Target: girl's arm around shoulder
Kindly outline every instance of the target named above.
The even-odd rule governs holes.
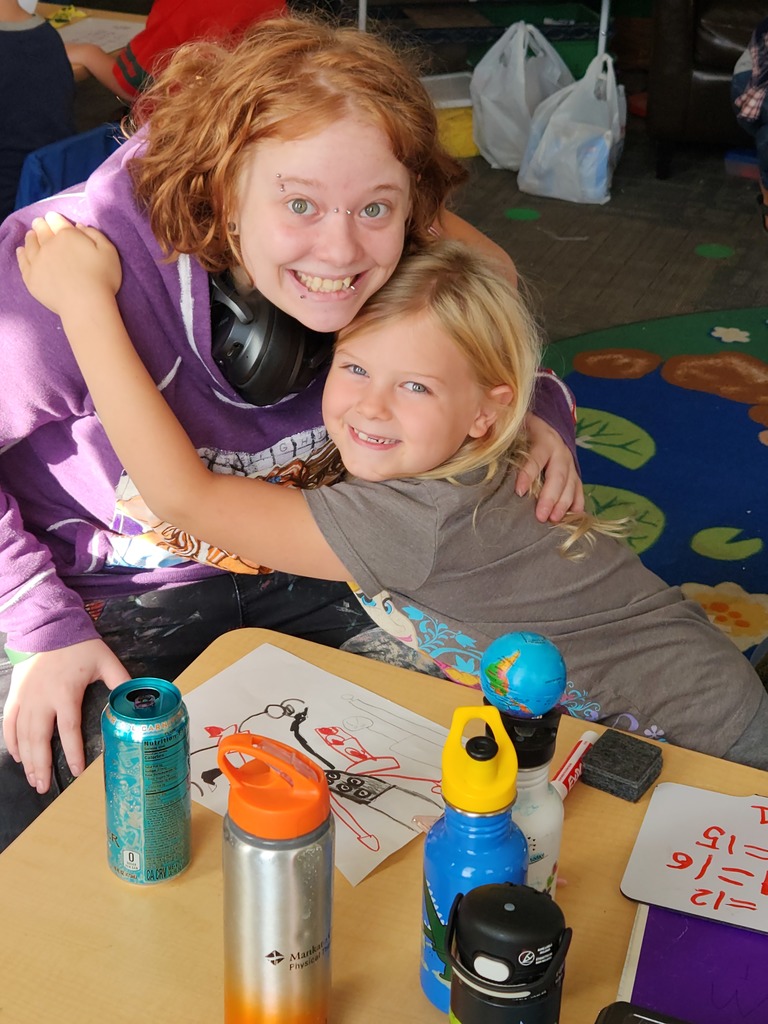
[[[59,316],[92,397],[98,416],[115,450],[148,507],[161,520],[258,565],[312,577],[339,580],[349,579],[349,573],[325,541],[300,490],[242,477],[215,474],[208,470],[139,358],[127,334],[115,299],[122,277],[119,256],[107,238],[94,229],[74,227],[57,213],[35,221],[17,255],[23,278],[31,294]]]
[[[296,488],[248,478],[211,473],[194,453],[196,465],[202,472],[194,483],[191,478],[184,492],[184,506],[181,498],[171,496],[167,489],[164,497],[153,500],[158,488],[153,484],[152,497],[146,497],[144,489],[138,486],[148,504],[156,514],[214,545],[242,557],[251,563],[302,576],[339,581],[349,580],[352,575],[330,547],[311,512],[304,491]]]

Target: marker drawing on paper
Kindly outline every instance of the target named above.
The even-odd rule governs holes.
[[[250,732],[281,740],[302,750],[325,770],[336,824],[336,865],[354,885],[390,854],[423,831],[423,822],[441,814],[440,763],[447,730],[393,703],[270,645],[265,644],[184,697],[190,716],[191,778],[193,799],[224,815],[229,790],[216,763],[219,740],[235,732]]]

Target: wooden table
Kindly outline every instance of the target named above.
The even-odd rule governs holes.
[[[112,876],[106,863],[102,765],[98,760],[0,857],[0,891],[2,895],[0,1018],[10,1024],[36,1024],[53,1018],[59,1024],[123,1024],[159,1015],[166,1023],[215,1024],[223,1020],[221,817],[193,803],[193,862],[182,876],[154,887],[134,887]],[[561,1024],[592,1024],[601,1008],[614,1000],[636,906],[621,895],[618,886],[651,794],[634,805],[578,783],[567,799],[560,874],[565,881],[555,896],[575,934],[567,960]],[[395,1021],[399,1024],[445,1024],[446,1019],[421,995],[418,978],[420,934],[422,839],[416,838],[355,888],[336,873],[333,943],[334,986],[332,1020],[336,1024]],[[177,681],[184,693],[267,641],[447,726],[455,705],[478,702],[478,692],[263,630],[239,630],[217,640]],[[666,746],[662,779],[737,794],[766,792],[766,773]],[[563,758],[584,729],[584,722],[565,718],[560,729],[557,757]]]
[[[83,11],[89,17],[123,21],[133,23],[138,23],[141,27],[146,21],[146,16],[116,11],[93,9],[76,4],[77,9]],[[43,18],[49,18],[66,5],[53,3],[39,2],[34,12]],[[83,65],[73,64],[73,72],[75,81],[84,81],[90,77],[89,73]]]

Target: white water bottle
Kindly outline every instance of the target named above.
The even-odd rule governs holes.
[[[556,883],[564,816],[563,801],[550,782],[551,759],[536,767],[519,768],[517,778],[517,796],[511,812],[512,818],[526,837],[529,855],[527,885],[553,896]]]

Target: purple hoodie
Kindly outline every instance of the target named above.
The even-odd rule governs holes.
[[[217,471],[306,483],[324,481],[330,445],[321,418],[322,379],[274,406],[260,409],[243,401],[225,381],[212,358],[208,275],[195,259],[185,256],[167,263],[143,213],[136,208],[127,166],[142,143],[140,137],[124,144],[82,186],[17,212],[0,225],[0,358],[4,375],[0,414],[0,626],[11,649],[27,652],[53,650],[99,636],[82,602],[193,581],[223,570],[259,571],[178,531],[165,529],[152,520],[108,442],[57,317],[30,297],[19,275],[15,254],[33,217],[54,209],[70,219],[100,228],[119,249],[124,280],[117,298],[128,332],[149,371],[205,461]],[[536,410],[573,445],[572,418],[558,380],[540,380]]]

